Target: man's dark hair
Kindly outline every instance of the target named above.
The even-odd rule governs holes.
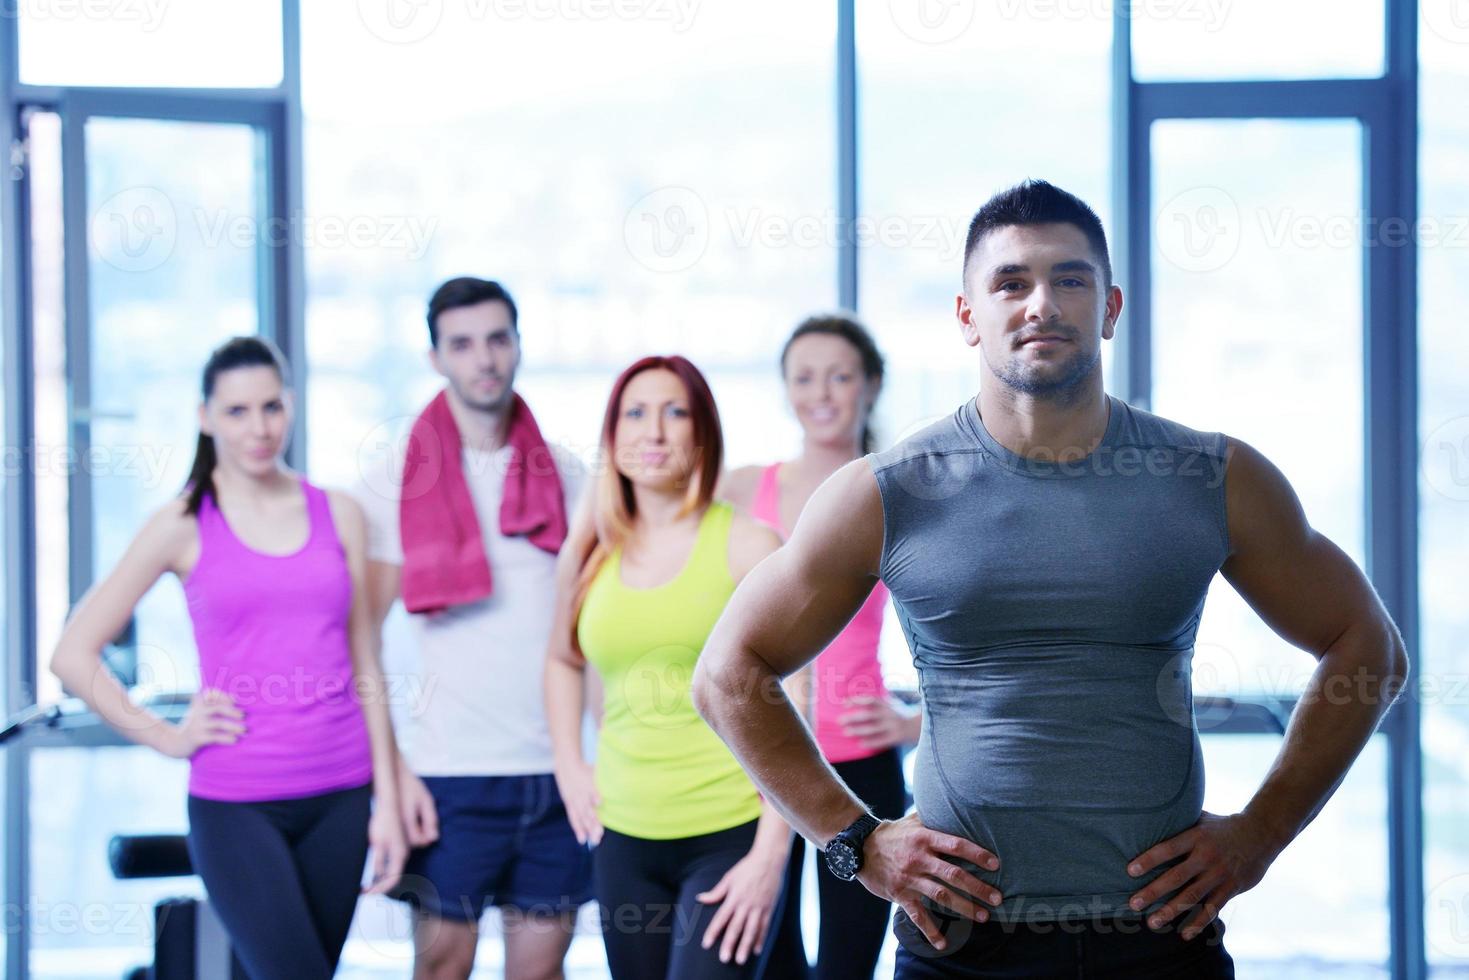
[[[447,310],[475,305],[489,301],[503,302],[508,308],[512,325],[518,332],[518,314],[516,305],[508,291],[499,282],[471,277],[458,277],[445,282],[433,293],[428,305],[427,318],[432,347],[437,347],[438,338],[437,327],[437,317]]]
[[[1000,228],[1055,223],[1069,223],[1079,228],[1085,235],[1100,264],[1104,287],[1112,286],[1112,270],[1106,238],[1101,222],[1091,207],[1074,195],[1043,180],[1029,179],[993,196],[975,214],[970,224],[966,240],[961,277],[966,275],[971,256],[982,240],[990,233]]]

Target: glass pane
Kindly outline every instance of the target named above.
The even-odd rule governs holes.
[[[92,452],[87,460],[94,494],[95,576],[107,573],[148,515],[182,489],[196,444],[200,370],[210,350],[229,336],[258,332],[257,295],[260,216],[257,133],[250,126],[94,118],[86,124],[92,319]],[[140,683],[169,688],[192,688],[196,677],[191,629],[179,584],[169,576],[155,587],[137,608],[136,635]]]
[[[972,214],[990,195],[1027,177],[1045,178],[1085,199],[1108,224],[1110,207],[1107,165],[1110,22],[1102,18],[1057,21],[1021,5],[955,4],[930,6],[897,3],[858,6],[860,202],[859,300],[865,316],[884,344],[893,375],[884,388],[883,437],[892,441],[974,395],[979,375],[978,354],[962,345],[952,313],[960,283],[964,241]],[[949,119],[938,107],[954,104],[971,108],[975,119],[1046,119],[1023,139],[998,139],[985,123]],[[1032,46],[1040,42],[1060,56],[1047,86],[1014,86],[1012,79],[1031,71]],[[1075,153],[1080,146],[1099,147],[1096,153]]]
[[[40,749],[32,754],[30,806],[31,833],[30,976],[38,978],[115,978],[152,961],[153,907],[163,897],[198,896],[204,893],[197,877],[116,880],[108,864],[108,843],[113,834],[169,834],[187,831],[186,796],[187,764],[142,748]]]
[[[952,411],[978,390],[979,353],[963,345],[954,318],[954,300],[960,288],[964,241],[971,216],[990,195],[1028,177],[1045,178],[1086,200],[1108,226],[1110,214],[1108,162],[1111,23],[1107,16],[1056,18],[1034,4],[904,3],[857,4],[860,203],[859,304],[884,351],[889,365],[875,425],[880,445],[888,446]],[[881,656],[891,683],[913,688],[917,676],[892,609],[883,631]],[[1054,57],[1044,85],[1015,85],[1014,79],[1032,76],[1037,45]],[[1110,373],[1112,345],[1103,345],[1104,368]]]
[[[1469,307],[1469,279],[1464,275],[1469,248],[1469,130],[1463,108],[1469,101],[1469,17],[1453,22],[1443,13],[1450,5],[1424,4],[1425,30],[1421,32],[1421,235],[1419,241],[1420,431],[1420,651],[1415,670],[1421,690],[1425,836],[1426,946],[1433,977],[1460,976],[1469,957],[1469,836],[1464,815],[1469,812],[1469,767],[1464,750],[1469,741],[1469,608],[1464,599],[1465,554],[1469,549],[1469,336],[1464,313]]]
[[[1269,0],[1139,0],[1126,6],[1131,10],[1134,76],[1141,81],[1178,80],[1250,80],[1380,76],[1384,69],[1384,0],[1292,0],[1288,4]],[[1100,5],[1110,12],[1111,4]]]
[[[219,3],[208,0],[58,0],[23,2],[7,8],[7,17],[19,17],[19,71],[22,82],[39,85],[189,87],[275,87],[281,82],[283,57],[280,0],[251,3]]]
[[[35,426],[37,643],[41,668],[38,672],[38,700],[45,701],[59,695],[59,684],[46,668],[69,609],[69,475],[75,468],[71,447],[67,405],[68,391],[65,356],[61,161],[61,129],[58,115],[48,112],[32,112],[25,115],[29,153],[31,316],[34,344]]]
[[[1302,978],[1311,977],[1386,977],[1389,946],[1386,738],[1373,737],[1336,792],[1316,818],[1272,866],[1258,886],[1233,900],[1221,914],[1228,930],[1224,941],[1236,962],[1240,977]],[[1278,735],[1204,735],[1202,741],[1208,778],[1203,809],[1212,813],[1238,813],[1258,788],[1281,744]],[[1351,874],[1324,874],[1323,869],[1341,866],[1344,855],[1350,855]]]
[[[520,383],[547,436],[585,453],[594,449],[603,399],[615,371],[650,351],[677,351],[694,359],[726,402],[752,386],[775,392],[779,343],[801,317],[835,303],[833,7],[765,1],[735,5],[617,7],[554,18],[511,15],[508,8],[429,4],[394,20],[377,5],[303,5],[303,54],[308,224],[356,224],[359,237],[307,251],[311,471],[328,483],[357,480],[360,448],[391,440],[441,383],[426,365],[425,301],[437,282],[465,272],[501,280],[520,305],[523,353]],[[796,430],[779,399],[766,397],[723,416],[729,460],[735,466],[795,448]],[[537,92],[535,113],[525,110],[526,91]]]
[[[1363,559],[1363,455],[1361,129],[1355,121],[1163,121],[1153,126],[1153,403],[1157,412],[1199,429],[1223,431],[1254,446],[1283,471],[1301,498],[1308,520],[1360,563]],[[1195,677],[1201,693],[1295,695],[1315,665],[1313,658],[1278,639],[1220,576],[1213,584],[1200,631]]]

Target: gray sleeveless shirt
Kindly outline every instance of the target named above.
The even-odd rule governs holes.
[[[1190,660],[1207,589],[1228,554],[1224,435],[1192,430],[1109,397],[1109,420],[1102,441],[1085,460],[1063,463],[1019,457],[996,442],[980,421],[975,401],[882,453],[868,455],[881,495],[885,521],[880,573],[891,594],[919,674],[925,711],[914,780],[918,812],[926,826],[973,840],[1001,857],[998,873],[970,868],[1003,892],[998,921],[1044,921],[1131,913],[1127,899],[1160,871],[1134,879],[1125,870],[1132,857],[1195,823],[1201,812],[1204,776],[1192,700]]]

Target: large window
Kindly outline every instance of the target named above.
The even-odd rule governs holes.
[[[1159,6],[1132,7],[1133,69],[1127,146],[1135,154],[1127,181],[1135,261],[1146,275],[1141,344],[1128,363],[1128,378],[1156,412],[1204,430],[1221,430],[1257,447],[1283,471],[1302,500],[1308,519],[1372,574],[1395,613],[1412,585],[1402,581],[1386,534],[1406,493],[1400,469],[1384,465],[1406,436],[1394,423],[1398,395],[1388,383],[1394,352],[1411,342],[1409,322],[1390,314],[1402,277],[1393,275],[1398,226],[1411,211],[1391,135],[1411,80],[1411,65],[1395,63],[1392,77],[1357,83],[1384,74],[1403,11],[1373,0],[1332,4],[1331,19],[1347,28],[1328,43],[1297,26],[1326,8],[1315,1],[1283,6],[1249,1],[1220,8],[1221,22],[1206,29],[1183,15],[1207,5],[1174,5],[1177,16],[1158,17]],[[1402,805],[1411,783],[1416,733],[1400,712],[1368,746],[1327,805],[1258,886],[1226,909],[1237,961],[1269,976],[1308,975],[1315,969],[1415,976],[1412,805]],[[1281,743],[1268,729],[1290,709],[1316,662],[1277,638],[1221,577],[1210,591],[1194,663],[1196,691],[1218,699],[1203,727],[1210,790],[1206,808],[1236,809],[1246,802]],[[1323,889],[1316,869],[1327,855],[1352,853],[1352,872]],[[1289,921],[1289,937],[1265,925]]]
[[[356,479],[360,455],[399,435],[441,382],[427,365],[426,302],[436,284],[454,275],[475,274],[505,282],[520,306],[523,359],[519,384],[547,436],[589,456],[614,373],[646,352],[683,352],[709,375],[721,406],[729,458],[736,465],[795,449],[795,428],[784,412],[775,357],[779,340],[803,315],[835,304],[833,53],[836,15],[832,6],[765,3],[612,5],[600,17],[571,6],[513,17],[511,5],[426,5],[420,19],[388,23],[339,5],[306,5],[303,54],[308,226],[356,228],[357,237],[317,243],[307,252],[311,470],[328,482]]]
[[[75,589],[108,573],[150,513],[179,491],[192,461],[199,371],[210,349],[230,335],[257,332],[258,252],[239,230],[259,228],[256,134],[247,125],[93,116],[80,121],[85,165],[85,268],[90,328],[79,344],[75,322],[69,344],[64,335],[60,160],[54,156],[57,117],[46,112],[32,117],[32,222],[36,249],[37,421],[48,464],[36,477],[47,488],[39,530],[42,625],[37,667],[38,696],[52,701],[62,693],[46,666]],[[107,840],[113,833],[182,831],[185,766],[141,749],[36,750],[31,768],[31,971],[36,976],[86,975],[92,969],[117,970],[149,960],[153,903],[162,896],[200,889],[196,881],[115,882],[107,867]],[[197,683],[197,662],[181,588],[169,575],[140,601],[131,627],[109,652],[120,669],[147,691],[191,690]]]
[[[20,56],[2,65],[6,115],[16,128],[6,190],[6,327],[22,336],[29,384],[6,387],[6,411],[23,411],[22,447],[7,447],[7,477],[32,481],[33,509],[19,515],[36,540],[21,561],[36,607],[7,611],[28,617],[6,674],[23,682],[9,704],[54,703],[63,693],[47,667],[65,618],[81,595],[112,568],[150,513],[180,490],[194,453],[200,369],[210,349],[230,335],[264,332],[285,343],[291,328],[287,256],[299,244],[285,235],[291,141],[282,4],[238,5],[228,10],[199,0],[167,3],[18,3],[0,19],[0,53]],[[106,864],[111,834],[182,831],[186,766],[83,726],[75,746],[35,746],[23,739],[6,746],[5,763],[28,793],[7,799],[7,976],[116,976],[151,959],[153,902],[165,895],[199,891],[193,881],[117,882]],[[111,666],[144,694],[196,687],[196,657],[181,590],[170,575],[142,598],[128,627],[103,651]],[[12,473],[12,449],[28,464]]]
[[[1225,432],[1250,444],[1280,467],[1301,498],[1309,521],[1360,563],[1364,560],[1362,311],[1361,126],[1353,120],[1167,120],[1152,126],[1153,216],[1153,405],[1158,412],[1199,429]],[[1196,679],[1203,693],[1296,695],[1316,663],[1277,637],[1221,578],[1211,591],[1202,629]],[[1280,159],[1310,159],[1311,167],[1281,171]]]
[[[257,135],[249,125],[94,117],[86,121],[91,327],[90,403],[73,408],[85,412],[94,461],[81,477],[89,480],[93,531],[92,579],[108,573],[148,515],[179,492],[188,474],[195,449],[200,370],[211,349],[231,336],[259,331],[256,288],[260,273],[254,230],[262,226],[257,199]],[[139,682],[166,690],[190,689],[197,683],[196,656],[181,587],[169,576],[138,605],[132,648],[136,651]]]
[[[1281,468],[1301,498],[1309,520],[1361,564],[1364,552],[1362,316],[1362,130],[1354,120],[1165,120],[1152,124],[1153,406],[1159,413],[1203,430],[1223,431],[1253,445]],[[1388,957],[1386,756],[1379,738],[1359,760],[1336,796],[1258,887],[1225,909],[1237,958],[1247,962],[1316,960],[1333,963],[1386,963]],[[1197,693],[1293,699],[1315,667],[1315,659],[1279,639],[1220,576],[1210,591],[1194,660]],[[1278,735],[1218,735],[1205,740],[1211,801],[1228,801],[1225,813],[1243,808],[1281,744]],[[1313,869],[1318,856],[1349,847],[1354,855],[1354,875],[1323,888]],[[1288,918],[1294,923],[1289,937],[1256,925]],[[1280,159],[1309,159],[1311,167],[1281,171]]]

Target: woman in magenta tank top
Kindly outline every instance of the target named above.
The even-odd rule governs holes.
[[[803,452],[793,462],[741,468],[726,475],[719,494],[788,537],[802,507],[816,487],[841,466],[874,449],[869,417],[883,380],[883,358],[865,328],[845,315],[810,318],[796,328],[784,347],[780,361],[790,405],[803,430]],[[847,783],[881,818],[896,819],[906,811],[906,790],[898,746],[917,743],[919,715],[895,708],[883,682],[877,650],[887,599],[887,589],[880,582],[843,632],[818,656],[805,683],[805,712],[822,753]],[[846,979],[872,976],[887,930],[889,905],[862,888],[838,880],[817,861],[821,915],[816,977]],[[776,938],[777,946],[800,949],[799,899],[788,901]],[[804,849],[798,836],[788,871],[787,895],[798,896]],[[778,950],[764,980],[800,975],[780,972],[780,965],[804,960]]]
[[[321,490],[281,463],[291,419],[285,363],[273,346],[259,338],[243,336],[218,347],[205,367],[198,453],[186,491],[154,514],[113,570],[82,599],[59,641],[51,666],[67,688],[128,738],[189,762],[189,847],[193,864],[251,980],[330,977],[336,968],[359,894],[369,843],[374,855],[373,893],[395,885],[406,853],[394,779],[396,754],[371,624],[359,589],[365,560],[365,522],[360,510],[346,495]],[[102,664],[100,651],[124,626],[140,598],[168,571],[183,583],[199,655],[200,687],[183,719],[175,725],[128,701],[127,693]]]

